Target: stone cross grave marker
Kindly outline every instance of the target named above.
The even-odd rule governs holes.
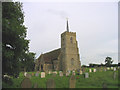
[[[89,73],[85,73],[85,78],[89,78]]]
[[[76,80],[75,76],[73,74],[70,78],[69,83],[69,88],[75,88]]]
[[[36,72],[35,76],[38,77],[39,76],[39,72]]]
[[[52,79],[48,79],[46,84],[47,88],[55,88],[55,81]]]
[[[92,72],[91,68],[90,70],[89,68],[89,72]]]
[[[45,72],[41,72],[41,78],[45,78]]]
[[[22,82],[21,84],[21,88],[32,88],[32,83],[29,78],[25,78]]]

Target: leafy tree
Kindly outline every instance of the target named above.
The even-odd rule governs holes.
[[[34,71],[35,63],[34,64],[35,57],[35,53],[29,52],[24,54],[22,59],[20,63],[21,63],[21,71]]]
[[[106,67],[107,66],[111,66],[113,62],[112,58],[110,57],[106,57],[105,62]]]
[[[3,75],[6,74],[16,77],[19,74],[20,70],[20,62],[23,56],[22,55],[28,51],[28,46],[29,40],[25,39],[26,37],[26,28],[23,24],[24,20],[24,15],[22,7],[22,3],[18,2],[3,2],[2,5],[2,73]]]

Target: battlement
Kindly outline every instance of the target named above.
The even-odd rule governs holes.
[[[70,32],[66,31],[62,33],[61,36],[68,35],[76,36],[76,32]]]

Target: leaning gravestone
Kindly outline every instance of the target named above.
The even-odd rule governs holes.
[[[55,81],[52,79],[48,79],[47,82],[46,86],[48,87],[46,88],[55,88]]]
[[[39,72],[36,72],[35,76],[38,77],[39,76]]]
[[[27,73],[26,76],[26,78],[31,78],[31,74]]]
[[[45,78],[45,72],[41,72],[41,78]]]
[[[21,88],[32,88],[32,83],[29,78],[25,78],[22,82],[21,84]]]
[[[85,78],[89,78],[89,73],[85,73]]]
[[[69,88],[75,88],[76,80],[75,76],[73,74],[70,78],[69,83]]]

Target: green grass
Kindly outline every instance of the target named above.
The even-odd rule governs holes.
[[[118,88],[118,71],[116,71],[117,73],[116,79],[114,81],[113,76],[113,71],[109,71],[111,70],[104,72],[93,72],[89,73],[89,78],[84,78],[84,74],[82,75],[75,75],[75,77],[79,77],[79,79],[76,79],[76,88],[102,88],[102,84],[105,83],[106,83],[108,88]],[[55,80],[56,88],[69,88],[69,80],[70,76],[66,77],[67,76],[60,77],[57,73],[56,77],[52,77],[54,76],[48,74],[45,78],[40,78],[40,74],[39,77],[33,76],[32,77],[30,80],[31,80],[33,86],[31,87],[33,87],[36,82],[38,84],[38,88],[46,88],[46,85],[47,79],[51,78]],[[26,77],[23,76],[23,73],[20,73],[19,78],[12,78],[13,82],[13,85],[9,85],[3,82],[2,85],[3,83],[3,88],[21,88],[20,83],[21,85],[22,80]],[[31,73],[33,72],[28,72]],[[36,73],[35,71],[34,73]]]

